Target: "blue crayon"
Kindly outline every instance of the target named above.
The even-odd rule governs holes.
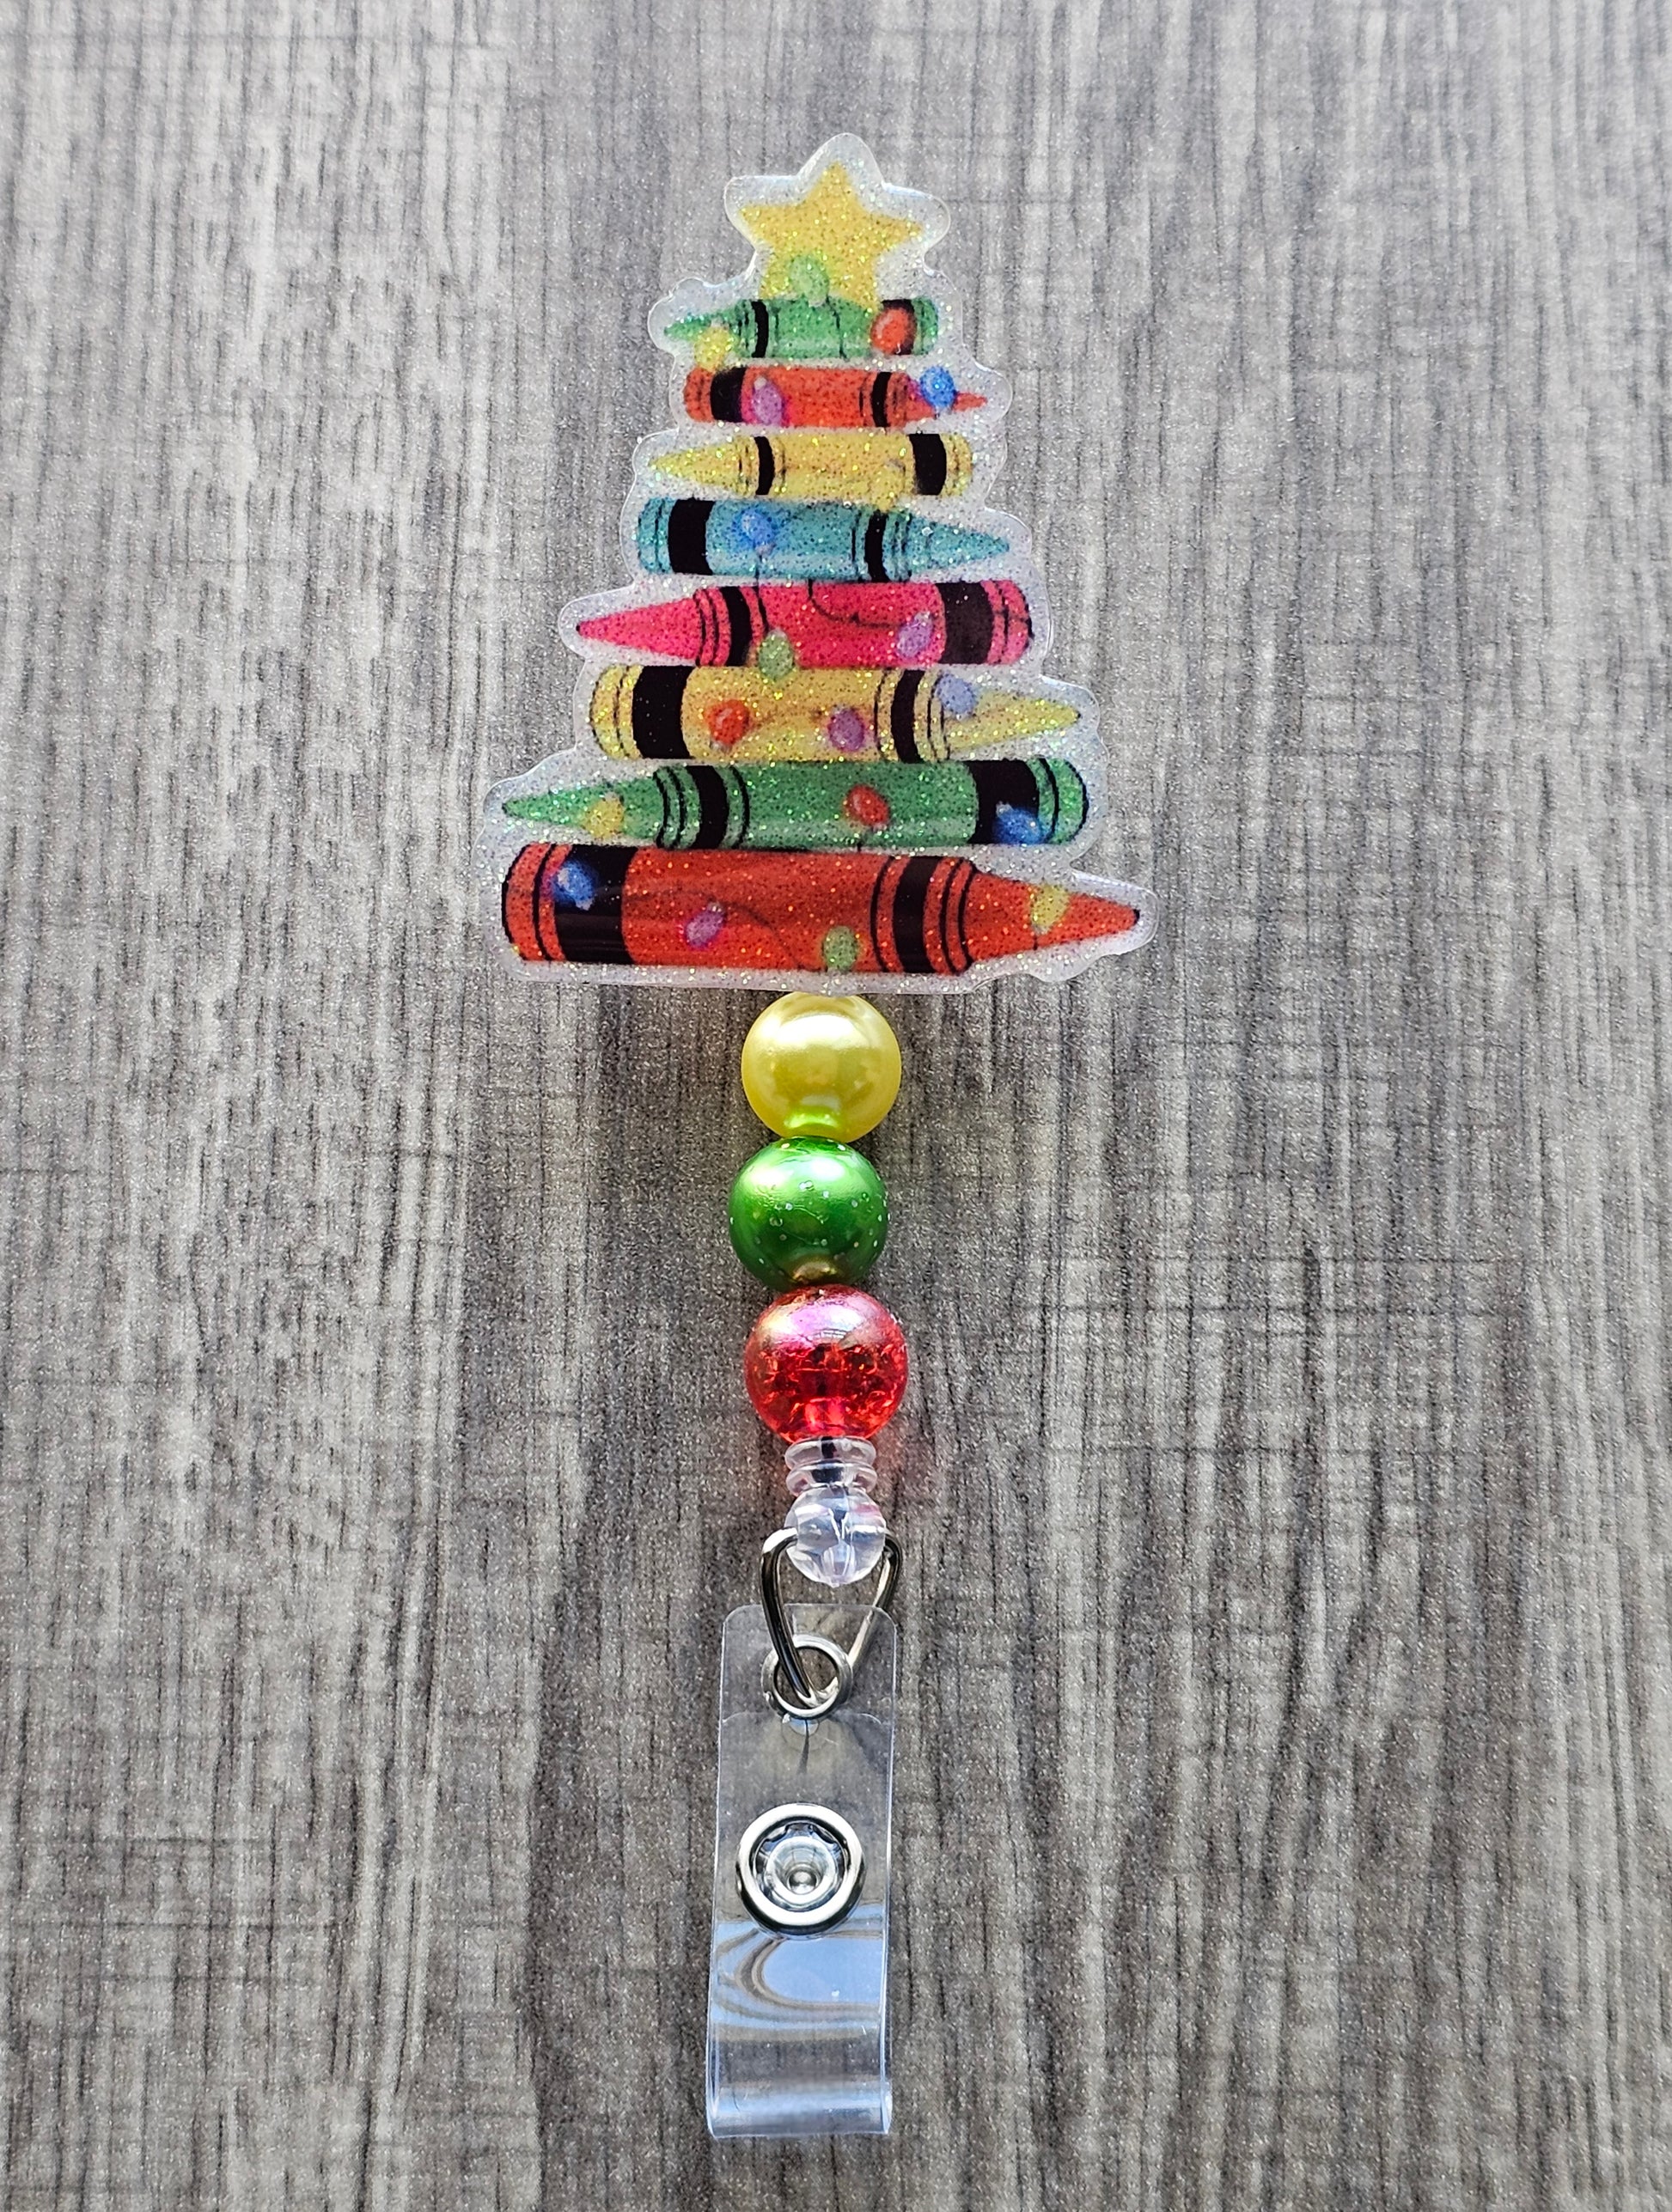
[[[929,574],[995,560],[1009,550],[1004,539],[922,517],[904,509],[882,509],[844,503],[655,498],[646,502],[637,520],[637,555],[642,567],[651,573],[830,582],[908,582]]]

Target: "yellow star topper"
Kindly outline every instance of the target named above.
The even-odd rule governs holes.
[[[876,213],[861,197],[845,166],[833,161],[799,199],[790,202],[759,202],[738,208],[735,219],[751,241],[768,253],[760,283],[763,296],[839,296],[874,310],[880,302],[876,265],[885,256],[925,234],[923,223]]]

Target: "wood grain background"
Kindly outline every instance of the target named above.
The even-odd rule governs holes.
[[[3,1787],[0,1788],[0,2195],[9,2208],[1337,2208],[1658,2206],[1672,2197],[1672,1491],[1668,1463],[1672,21],[1662,0],[11,0],[0,10],[0,748],[3,748]],[[1057,993],[1031,984],[899,1009],[907,1094],[874,1143],[898,1224],[878,1283],[918,1349],[891,1510],[906,1551],[894,2140],[716,2150],[699,2111],[716,1651],[776,1515],[773,1460],[735,1379],[755,1303],[725,1244],[722,1205],[734,1168],[759,1142],[733,1075],[748,996],[520,988],[491,964],[473,924],[468,850],[482,791],[546,748],[573,680],[553,631],[564,598],[620,574],[617,519],[635,437],[667,420],[665,367],[643,336],[648,302],[683,276],[741,265],[720,206],[732,173],[796,165],[827,133],[853,127],[895,176],[953,205],[943,260],[981,356],[1015,380],[1006,501],[1035,527],[1055,601],[1054,673],[1098,692],[1111,744],[1115,820],[1101,858],[1159,885],[1165,933],[1151,952]]]

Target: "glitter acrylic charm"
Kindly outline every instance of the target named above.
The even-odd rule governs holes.
[[[748,269],[729,283],[686,283],[651,312],[650,334],[674,358],[674,427],[640,443],[622,527],[632,585],[571,603],[561,626],[580,660],[573,745],[491,792],[480,847],[493,930],[519,969],[564,978],[827,990],[949,990],[1016,971],[1059,978],[1144,942],[1154,925],[1149,893],[1073,870],[1103,823],[1103,761],[1091,695],[1040,673],[1050,634],[1042,582],[1022,523],[984,503],[1000,462],[1008,386],[970,356],[924,254],[948,227],[939,202],[885,182],[862,142],[832,139],[796,175],[735,180],[726,210],[754,249]]]

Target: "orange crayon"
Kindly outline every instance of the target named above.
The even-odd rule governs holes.
[[[630,655],[655,655],[696,665],[748,666],[770,636],[793,656],[785,667],[912,667],[943,663],[998,665],[1019,661],[1032,641],[1032,625],[1026,595],[1017,582],[1003,578],[940,583],[806,582],[702,588],[680,599],[632,606],[580,622],[579,637]]]
[[[693,368],[685,381],[684,400],[687,414],[695,420],[744,424],[768,430],[787,428],[896,430],[952,411],[961,411],[985,405],[982,395],[956,390],[949,371],[938,366],[917,378],[903,371],[876,371],[865,369],[789,367],[778,363],[711,370]]]
[[[1077,946],[1110,954],[1127,949],[1141,923],[1137,907],[1069,883],[1032,883],[988,873],[958,856],[662,849],[536,843],[518,851],[501,884],[502,923],[508,941],[525,962],[718,970],[745,973],[961,974],[975,964]]]

